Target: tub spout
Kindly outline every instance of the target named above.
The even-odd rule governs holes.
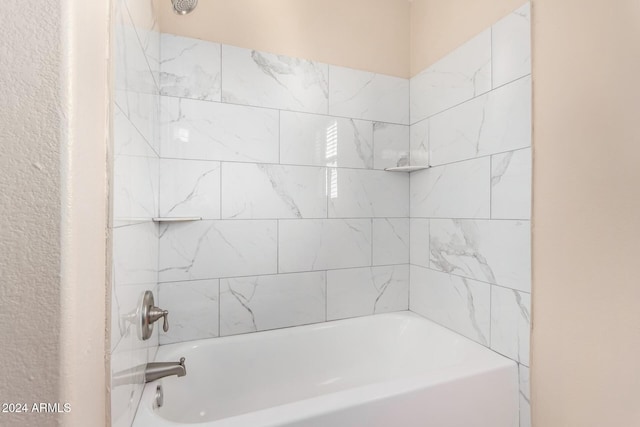
[[[179,362],[163,362],[147,363],[145,370],[145,383],[151,382],[165,377],[175,375],[179,377],[185,376],[186,374],[185,358],[181,357]]]

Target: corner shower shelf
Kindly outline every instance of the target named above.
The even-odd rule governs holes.
[[[159,223],[166,222],[182,222],[195,221],[199,221],[203,219],[200,217],[154,217],[152,220]]]
[[[429,166],[400,166],[396,167],[385,168],[384,171],[397,172],[412,172],[427,169],[431,167]]]

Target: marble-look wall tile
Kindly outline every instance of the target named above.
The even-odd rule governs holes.
[[[374,169],[383,169],[391,167],[408,165],[409,160],[409,152],[410,148],[409,135],[409,126],[392,124],[379,122],[375,122],[373,128],[374,154]]]
[[[410,235],[409,222],[409,218],[384,218],[382,219],[373,219],[373,265],[407,264],[409,261],[409,239]]]
[[[159,23],[156,15],[157,11],[154,4],[154,0],[127,0],[126,3],[134,26],[139,39],[152,74],[156,83],[159,82],[160,38]]]
[[[532,165],[531,148],[492,156],[491,197],[491,217],[499,219],[531,219],[531,169]]]
[[[369,169],[373,167],[373,126],[372,122],[319,115],[281,111],[280,116],[280,163],[288,164],[364,168]]]
[[[162,97],[162,129],[161,156],[167,158],[174,158],[278,163],[278,112],[273,110],[172,97]]]
[[[146,290],[153,290],[156,285],[156,282],[147,283],[125,284],[114,282],[112,287],[111,314],[111,351],[115,351],[116,346],[120,346],[122,342],[140,339],[141,329],[139,323],[139,316],[138,314],[143,295]],[[130,346],[132,342],[123,344],[121,345],[126,346]]]
[[[491,89],[491,30],[487,29],[436,63],[412,78],[410,82],[411,117],[411,124],[479,95]]]
[[[113,229],[113,250],[114,280],[117,286],[141,283],[156,283],[158,271],[158,234],[156,224],[148,221],[142,223],[119,227]]]
[[[162,34],[161,38],[162,48],[161,55],[160,90],[163,95],[213,101],[220,101],[221,97],[220,83],[221,75],[221,48],[220,44],[202,40],[177,36],[169,34]]]
[[[526,221],[512,221],[431,219],[430,224],[430,267],[433,269],[479,280],[522,291],[529,292],[531,280],[530,247],[530,223]]]
[[[429,261],[430,257],[429,252],[429,220],[420,218],[410,218],[410,263],[414,265],[425,267],[429,267]]]
[[[281,109],[286,110],[326,114],[328,107],[328,65],[302,59],[256,51],[247,49],[222,45],[222,98],[224,102]]]
[[[372,250],[372,225],[370,219],[327,219],[323,220],[279,220],[279,273],[371,266]]]
[[[409,207],[407,196],[409,189],[409,179],[407,174],[393,173],[375,170],[329,169],[328,189],[329,199],[329,217],[340,218],[353,217],[357,218],[368,217],[409,217]]]
[[[489,345],[490,333],[490,289],[491,285],[484,283],[412,265],[410,275],[410,306],[411,310],[484,345]]]
[[[521,79],[434,116],[429,121],[429,136],[431,164],[436,165],[523,148],[531,145],[531,78],[527,77]]]
[[[213,161],[181,160],[172,159],[160,159],[160,217],[201,217],[207,219],[220,219],[220,163]]]
[[[408,310],[409,267],[406,265],[387,266],[334,270],[327,272],[327,320],[332,320],[387,312]]]
[[[204,220],[192,222],[162,225],[160,238],[159,275],[160,282],[188,280],[275,273],[277,268],[277,221],[259,220],[230,220],[216,221]]]
[[[220,310],[220,331],[223,336],[307,324],[325,321],[326,289],[325,272],[313,272],[309,273],[285,274],[251,277],[221,279]]]
[[[492,26],[492,58],[493,88],[498,87],[504,84],[531,73],[531,35],[530,12],[530,2],[527,3]]]
[[[159,334],[160,345],[164,344],[217,337],[219,333],[219,279],[214,279],[181,282],[163,283],[159,285],[159,299],[156,304],[169,312],[170,327],[168,332],[163,332]]]
[[[531,427],[531,416],[530,393],[530,377],[529,368],[519,364],[519,389],[520,393],[519,397],[520,415],[520,427]]]
[[[125,155],[151,157],[157,156],[157,154],[148,142],[133,124],[126,116],[119,106],[115,105],[113,111],[113,130],[114,152],[114,156],[121,156]]]
[[[430,165],[429,142],[429,120],[425,119],[410,126],[410,164],[416,166],[425,166]]]
[[[330,75],[329,114],[334,115],[375,121],[409,125],[409,83],[407,79],[330,65],[329,71]]]
[[[530,316],[531,299],[530,294],[496,286],[492,286],[491,295],[491,348],[496,351],[524,365],[529,366]]]
[[[113,193],[113,212],[114,220],[135,218],[140,219],[150,219],[157,215],[158,197],[158,175],[159,161],[158,157],[122,156],[117,156],[114,160]]]
[[[223,218],[253,218],[257,219],[282,218],[327,218],[326,168],[301,166],[270,165],[246,163],[224,163],[222,169],[222,194]]]
[[[160,97],[156,94],[136,93],[138,92],[115,90],[115,103],[126,117],[149,145],[155,153],[160,154],[160,133],[159,129],[160,111]],[[119,142],[114,144],[118,146]]]
[[[490,218],[490,158],[486,157],[458,163],[435,167],[422,171],[412,173],[410,177],[410,191],[411,217],[458,218]]]

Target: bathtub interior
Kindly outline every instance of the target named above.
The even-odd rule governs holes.
[[[159,351],[158,359],[171,360],[186,356],[188,375],[182,378],[164,378],[163,383],[165,405],[157,410],[157,414],[166,420],[183,423],[199,423],[227,418],[346,390],[410,378],[428,377],[445,381],[486,370],[488,366],[503,366],[506,360],[487,349],[409,312],[401,312],[265,332],[254,334],[163,346]]]

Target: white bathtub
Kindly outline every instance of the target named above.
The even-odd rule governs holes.
[[[146,385],[133,427],[173,427],[177,426],[220,427],[457,427],[516,427],[518,423],[518,384],[516,363],[412,313],[403,312],[378,315],[244,335],[161,346],[157,356],[157,361],[176,361],[184,355],[188,374],[183,378],[170,377]],[[157,383],[162,383],[164,391],[164,406],[154,410],[154,396]]]

